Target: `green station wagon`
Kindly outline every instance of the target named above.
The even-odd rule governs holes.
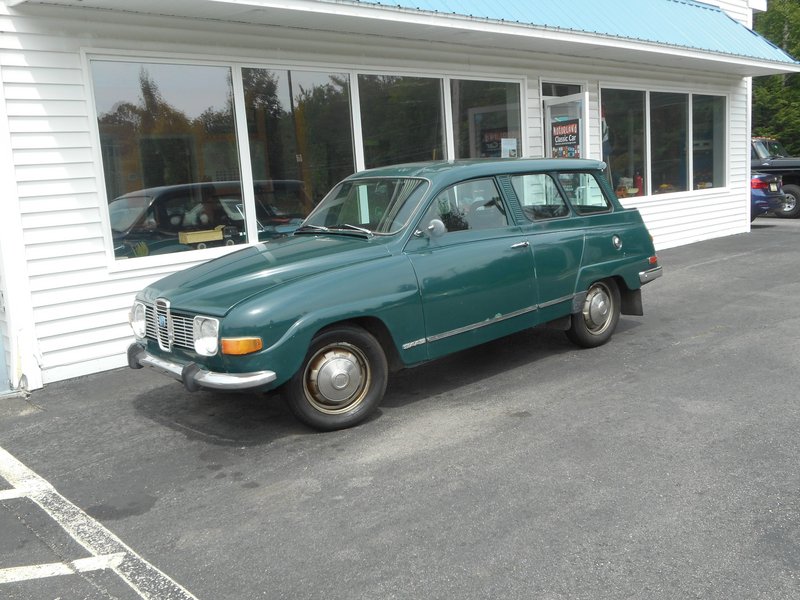
[[[322,431],[343,428],[362,422],[381,403],[390,371],[410,367],[544,323],[561,327],[575,344],[594,348],[609,340],[621,315],[643,315],[640,286],[662,275],[650,236],[637,210],[622,208],[605,178],[603,162],[574,159],[510,159],[420,163],[373,169],[350,176],[335,187],[291,236],[252,246],[161,279],[138,294],[129,317],[136,339],[127,351],[131,368],[151,367],[182,381],[187,390],[209,389],[262,391],[280,387],[292,412],[305,423]]]

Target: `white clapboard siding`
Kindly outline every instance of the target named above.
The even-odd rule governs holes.
[[[752,10],[750,7],[750,2],[745,0],[704,0],[705,3],[714,5],[720,8],[733,18],[750,27],[752,23]]]
[[[527,113],[526,117],[527,133],[527,148],[524,149],[523,154],[530,157],[543,157],[545,152],[543,126],[539,80],[535,73],[527,79]]]
[[[11,373],[8,372],[12,365],[10,348],[11,344],[10,336],[8,334],[8,326],[6,309],[5,304],[5,298],[0,298],[0,352],[2,352],[0,363],[5,366],[5,371],[0,372],[0,393],[4,392],[10,389],[10,385]],[[4,289],[3,273],[0,269],[0,290]]]

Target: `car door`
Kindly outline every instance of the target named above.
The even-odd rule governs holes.
[[[448,188],[438,194],[420,221],[414,235],[407,244],[405,252],[415,271],[422,300],[429,359],[487,341],[536,324],[536,293],[534,265],[528,242],[511,219],[493,178],[465,181]]]
[[[511,176],[511,183],[527,222],[522,229],[528,239],[535,263],[537,291],[539,300],[539,319],[546,321],[569,314],[571,308],[584,247],[584,231],[581,220],[575,216],[553,177],[546,173],[538,173]]]

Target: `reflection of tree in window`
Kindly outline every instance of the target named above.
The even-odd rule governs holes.
[[[350,119],[349,78],[344,74],[256,69],[242,69],[252,169],[255,180],[302,180],[315,203],[337,182],[353,172],[354,166]]]
[[[427,78],[369,75],[358,75],[365,160],[367,168],[391,164],[444,158],[443,139],[442,86],[440,79]]]
[[[96,88],[106,83],[103,94],[115,94],[111,109],[98,116],[109,199],[134,190],[163,185],[173,185],[215,179],[239,179],[238,162],[234,133],[230,73],[228,68],[178,65],[158,65],[127,63],[107,63],[99,61],[93,64]],[[209,83],[227,87],[226,100],[215,107],[217,100],[209,98],[211,104],[203,110],[192,110],[187,106],[175,106],[165,99],[162,86],[171,86],[173,93],[181,88],[183,82],[194,76],[210,75],[212,71],[216,78]],[[105,78],[120,83],[110,92],[106,91],[110,86]],[[102,103],[110,103],[110,98],[103,96]],[[134,88],[138,93],[138,100],[132,97]],[[215,98],[221,96],[216,88]],[[138,75],[134,75],[133,69],[138,69]]]

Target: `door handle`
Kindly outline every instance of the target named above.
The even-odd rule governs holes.
[[[526,248],[530,245],[528,241],[524,241],[513,244],[511,247],[513,249]]]

